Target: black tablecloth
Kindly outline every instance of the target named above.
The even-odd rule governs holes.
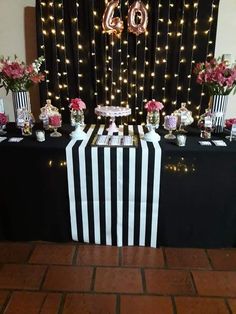
[[[10,143],[4,140],[0,145],[0,160],[1,168],[0,191],[1,195],[0,224],[0,239],[5,240],[23,241],[30,240],[65,241],[71,240],[68,200],[68,193],[65,148],[70,140],[67,129],[65,129],[61,138],[53,138],[46,134],[46,141],[41,143],[37,142],[34,135],[25,138],[19,143]],[[20,130],[16,130],[13,125],[8,125],[7,137],[21,136]]]
[[[200,139],[198,131],[189,133],[186,147],[177,147],[174,142],[168,142],[162,138],[160,143],[162,150],[162,162],[158,230],[158,243],[162,246],[193,247],[236,247],[236,195],[235,191],[236,181],[236,142],[227,141],[228,147],[200,146],[198,142]],[[11,143],[4,141],[0,143],[1,181],[0,189],[1,193],[0,222],[0,240],[22,240],[71,241],[68,192],[65,148],[70,141],[69,134],[70,128],[64,128],[62,138],[52,138],[47,133],[45,142],[37,143],[34,136],[28,137],[19,143]],[[7,137],[20,136],[20,131],[9,127]],[[163,131],[159,131],[163,136]]]
[[[159,245],[167,246],[188,247],[236,247],[236,193],[235,189],[236,185],[236,142],[230,142],[225,139],[225,134],[220,136],[213,136],[211,140],[218,139],[222,139],[227,143],[227,147],[205,146],[200,146],[198,141],[202,140],[199,136],[199,131],[195,130],[190,130],[191,135],[187,137],[187,143],[186,147],[177,147],[175,144],[166,142],[162,139],[161,143],[162,151],[162,162],[161,183],[159,213],[159,230],[158,235]]]

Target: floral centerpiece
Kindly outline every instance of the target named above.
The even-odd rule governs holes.
[[[145,110],[146,108],[148,112],[151,112],[158,111],[164,108],[163,104],[162,103],[157,101],[154,99],[153,99],[149,101],[145,104]]]
[[[32,64],[28,65],[21,61],[20,62],[16,56],[12,62],[8,56],[8,58],[0,57],[0,87],[4,87],[8,95],[10,90],[14,92],[24,91],[28,91],[31,86],[44,80],[45,77],[43,73],[39,72],[40,71],[40,67],[44,59],[43,57],[36,59]]]
[[[0,59],[0,87],[5,87],[7,95],[12,90],[13,104],[15,116],[15,120],[17,120],[17,110],[19,109],[26,108],[29,112],[31,109],[29,96],[27,92],[32,85],[39,83],[44,80],[45,77],[43,73],[40,72],[40,67],[44,59],[43,57],[36,59],[32,64],[28,65],[21,61],[15,56],[14,61],[9,58],[5,58],[1,56]]]
[[[70,134],[72,138],[80,140],[86,138],[86,133],[83,132],[80,127],[84,125],[84,114],[83,110],[86,109],[86,106],[84,102],[79,98],[73,98],[75,99],[71,99],[69,106],[71,113],[71,124],[73,127],[74,125],[76,129]]]
[[[220,61],[213,58],[209,62],[199,63],[195,66],[194,72],[197,76],[197,83],[206,87],[210,95],[229,95],[233,91],[235,95],[236,89],[236,66],[232,67],[228,65],[227,61]]]
[[[209,106],[214,117],[213,121],[215,128],[216,133],[222,132],[224,127],[224,120],[226,108],[228,100],[228,96],[232,91],[235,95],[236,89],[236,66],[230,66],[227,61],[217,59],[213,58],[209,62],[199,63],[195,66],[194,72],[197,76],[197,83],[206,87],[210,97]]]
[[[160,136],[154,131],[159,127],[160,119],[160,115],[159,111],[164,108],[163,104],[161,102],[157,101],[154,99],[152,99],[145,104],[145,109],[147,109],[147,118],[146,123],[149,130],[149,132],[145,134],[145,137],[146,141],[150,141],[153,142],[158,141],[160,140]]]

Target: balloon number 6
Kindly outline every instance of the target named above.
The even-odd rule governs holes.
[[[145,6],[141,0],[137,0],[129,7],[128,14],[128,31],[135,34],[137,36],[141,34],[146,32],[148,21],[148,15],[147,10]],[[108,2],[103,15],[102,21],[103,33],[114,34],[118,37],[120,37],[122,32],[124,28],[124,24],[122,20],[118,17],[114,17],[114,11],[119,5],[119,0],[112,0]]]

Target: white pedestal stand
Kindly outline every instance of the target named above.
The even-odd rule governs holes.
[[[87,134],[83,131],[81,129],[79,125],[77,125],[75,130],[74,131],[70,133],[71,138],[74,139],[79,140],[83,140],[87,138]]]
[[[160,135],[154,131],[156,130],[152,128],[149,132],[144,135],[144,139],[149,142],[159,142],[160,140]]]
[[[115,120],[116,117],[120,117],[127,116],[131,114],[131,109],[126,107],[112,106],[99,106],[95,108],[95,113],[99,116],[108,117],[112,118],[110,120],[110,124],[107,130],[109,134],[113,134],[114,132],[118,132],[119,130],[116,125]]]

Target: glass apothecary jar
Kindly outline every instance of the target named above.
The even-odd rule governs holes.
[[[198,126],[200,130],[200,137],[204,139],[211,139],[211,133],[212,133],[214,129],[213,124],[213,114],[212,114],[210,109],[206,109],[204,114],[201,115],[198,121]]]

